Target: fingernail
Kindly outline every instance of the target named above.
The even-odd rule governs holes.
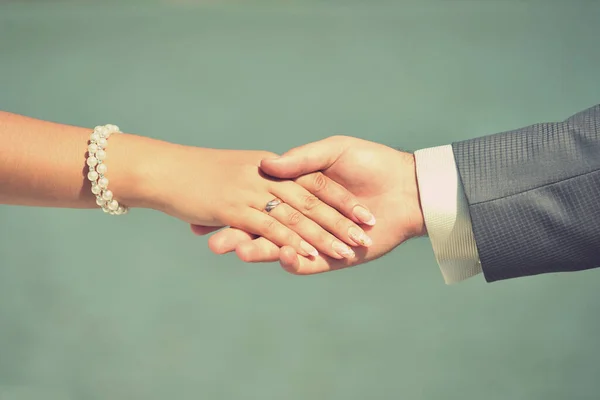
[[[372,245],[372,240],[364,231],[360,229],[355,227],[351,227],[349,230],[349,235],[352,240],[361,245],[367,247]]]
[[[318,256],[318,252],[313,246],[308,243],[304,241],[301,241],[300,246],[304,251],[310,255],[315,257]]]
[[[337,241],[333,243],[333,249],[341,256],[348,259],[356,257],[355,256],[355,254],[353,250],[349,247],[341,242]]]
[[[362,222],[366,224],[371,226],[375,225],[376,221],[374,215],[365,208],[361,206],[356,206],[353,211],[355,217]]]

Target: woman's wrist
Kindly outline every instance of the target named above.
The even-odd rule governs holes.
[[[0,111],[0,204],[70,208],[99,208],[88,176],[90,169],[86,163],[89,156],[88,149],[93,128],[80,127],[45,121]],[[107,142],[103,163],[107,167],[105,176],[108,180],[108,188],[119,204],[134,208],[141,207],[162,210],[178,195],[167,196],[169,191],[176,191],[177,175],[193,166],[188,166],[182,156],[195,150],[203,150],[130,134],[121,133],[110,136]],[[186,173],[188,181],[204,175],[206,170],[194,174]],[[195,151],[188,160],[195,161],[202,156],[202,152]]]
[[[196,190],[203,191],[208,184],[206,180],[210,163],[207,158],[214,150],[176,144],[164,141],[131,134],[111,135],[108,153],[107,165],[109,169],[108,178],[115,197],[119,202],[131,208],[145,208],[155,210],[179,217],[178,210],[187,193]],[[206,211],[204,206],[196,210],[199,215]],[[115,176],[111,176],[111,168]]]
[[[121,203],[131,208],[141,208],[160,209],[164,200],[160,190],[169,190],[164,185],[165,180],[164,161],[169,157],[167,153],[172,144],[158,140],[131,134],[120,134],[111,136],[107,150],[107,157],[106,164],[108,168],[107,176],[110,182],[110,187],[116,199]]]

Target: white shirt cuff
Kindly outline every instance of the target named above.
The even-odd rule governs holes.
[[[422,209],[427,230],[435,256],[445,281],[448,284],[459,282],[482,272],[474,236],[467,202],[456,165],[451,145],[447,145],[419,150],[415,152],[416,170]]]

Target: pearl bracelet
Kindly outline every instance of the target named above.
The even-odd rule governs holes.
[[[102,208],[104,212],[113,215],[121,215],[128,213],[128,207],[120,204],[113,197],[113,193],[108,188],[108,179],[104,176],[107,171],[107,167],[104,161],[106,157],[106,153],[105,149],[108,143],[108,138],[114,133],[122,133],[117,125],[110,125],[99,126],[95,127],[94,131],[91,135],[88,147],[88,153],[87,164],[89,167],[89,172],[87,176],[92,185],[91,190],[96,197],[96,203]]]

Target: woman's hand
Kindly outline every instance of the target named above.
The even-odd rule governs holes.
[[[191,224],[216,227],[231,226],[267,239],[279,246],[292,246],[299,254],[316,256],[318,252],[337,259],[351,259],[356,256],[351,246],[370,246],[371,240],[360,227],[361,220],[353,216],[347,218],[293,181],[281,181],[266,177],[259,171],[260,160],[275,155],[271,153],[260,151],[217,150],[167,144],[163,144],[156,153],[159,157],[152,168],[147,172],[153,183],[149,198],[151,207]],[[326,186],[329,179],[318,173],[312,176],[318,187]],[[281,203],[269,212],[265,212],[265,205],[275,199],[280,199]],[[342,200],[347,202],[359,203],[349,192]],[[372,219],[368,214],[361,222],[367,222]]]
[[[224,229],[208,239],[211,250],[218,254],[234,251],[243,262],[271,262],[279,260],[284,269],[292,273],[302,275],[321,273],[367,262],[379,258],[410,238],[425,235],[426,231],[421,207],[413,155],[393,149],[383,145],[355,138],[338,136],[292,149],[277,160],[263,160],[260,168],[267,173],[280,178],[293,179],[308,190],[313,191],[312,182],[305,177],[313,171],[321,171],[332,180],[328,187],[317,191],[318,197],[345,213],[349,213],[351,208],[335,201],[350,191],[377,216],[377,225],[367,230],[375,243],[369,248],[357,249],[355,259],[333,259],[324,255],[310,258],[298,257],[294,249],[287,247],[281,248],[266,240],[236,229]]]
[[[296,183],[265,178],[259,171],[260,159],[273,155],[267,152],[214,150],[178,145],[131,134],[119,134],[110,136],[106,153],[105,166],[109,189],[119,203],[131,207],[143,207],[159,210],[191,224],[217,227],[232,226],[264,238],[280,246],[289,246],[302,255],[316,255],[317,251],[337,259],[351,259],[355,256],[350,246],[369,246],[370,240],[358,225],[359,219],[347,219]],[[0,204],[35,206],[99,209],[87,175],[89,170],[86,164],[88,144],[92,129],[71,126],[0,112]],[[269,213],[264,210],[267,203],[277,198],[283,201]],[[327,183],[323,176],[314,174],[315,183]],[[355,202],[354,196],[345,196],[344,201]]]

